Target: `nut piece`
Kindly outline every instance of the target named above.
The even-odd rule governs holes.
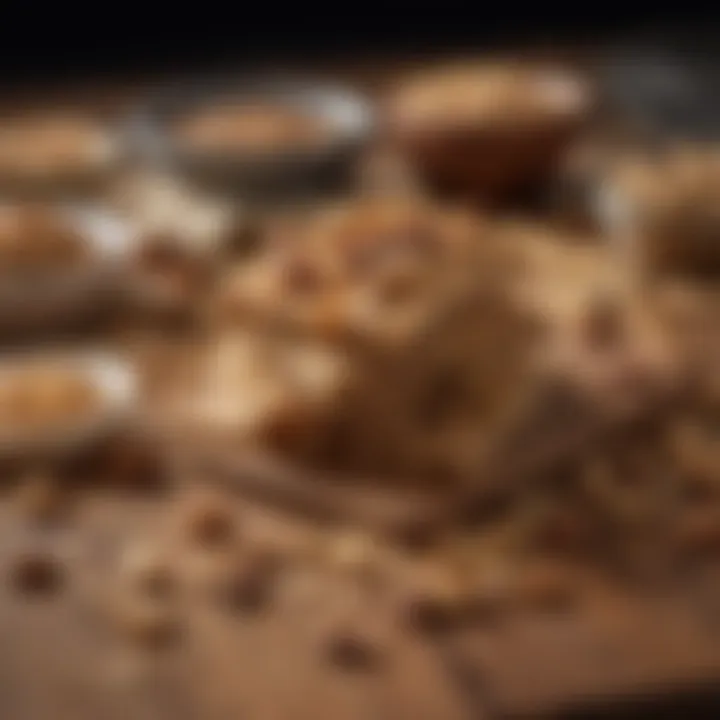
[[[406,621],[412,629],[424,634],[434,634],[446,631],[452,628],[462,617],[466,598],[455,578],[451,574],[436,568],[423,573],[415,585],[405,597],[402,610]]]
[[[266,609],[273,599],[279,567],[276,556],[260,552],[241,558],[220,580],[218,590],[219,597],[223,605],[235,611],[243,613],[255,614]]]
[[[235,517],[231,509],[220,498],[210,497],[198,497],[189,502],[182,519],[182,524],[186,537],[194,543],[207,548],[223,548],[231,545],[236,538],[237,525]]]
[[[348,573],[351,577],[361,580],[368,580],[375,579],[377,574],[377,549],[372,539],[361,533],[346,533],[331,542],[329,559],[331,564],[335,569]]]
[[[368,634],[348,623],[344,623],[331,629],[324,641],[323,648],[324,655],[330,664],[340,670],[351,672],[367,672],[376,669],[381,659],[381,650],[378,642]]]
[[[14,559],[11,569],[11,581],[15,589],[25,595],[40,596],[51,596],[60,590],[64,579],[63,568],[56,558],[49,554],[40,552],[29,552],[21,555]]]
[[[139,595],[148,599],[160,601],[168,600],[176,594],[178,589],[178,583],[172,567],[162,553],[151,547],[140,546],[130,550],[123,558],[122,573],[127,583],[128,587]]]

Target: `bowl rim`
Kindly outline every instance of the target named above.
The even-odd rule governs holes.
[[[174,164],[178,161],[185,164],[251,167],[284,165],[285,161],[308,160],[334,155],[342,148],[362,144],[373,132],[376,126],[375,112],[370,99],[352,86],[330,80],[276,71],[256,74],[238,73],[204,76],[195,76],[167,84],[138,105],[129,113],[125,125],[128,144],[142,157],[162,167]],[[251,153],[226,153],[222,155],[193,150],[174,140],[169,126],[175,118],[207,105],[220,98],[242,101],[252,98],[279,99],[292,107],[300,107],[321,118],[330,118],[336,129],[327,142],[318,147]]]

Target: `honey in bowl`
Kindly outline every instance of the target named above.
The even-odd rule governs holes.
[[[260,102],[256,103],[231,103],[204,109],[191,114],[178,122],[175,127],[175,136],[185,147],[197,152],[216,154],[228,153],[237,154],[264,154],[317,148],[327,141],[331,132],[328,122],[309,113],[277,103]]]

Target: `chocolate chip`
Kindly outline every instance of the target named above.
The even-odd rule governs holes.
[[[318,270],[309,260],[296,259],[285,266],[283,277],[284,284],[292,293],[304,295],[316,292],[322,287],[322,277]]]
[[[310,448],[307,420],[306,415],[297,407],[289,405],[276,412],[273,418],[268,420],[264,425],[262,440],[272,449],[282,453],[297,455],[302,455]]]
[[[55,558],[48,554],[36,553],[22,555],[14,560],[11,572],[11,578],[14,588],[26,595],[41,596],[46,596],[54,594],[60,590],[64,579],[61,565]]]
[[[408,626],[413,630],[422,634],[434,635],[452,629],[458,617],[457,610],[447,598],[428,592],[417,592],[406,599],[403,611]]]
[[[334,631],[328,639],[326,647],[327,658],[332,665],[343,670],[353,672],[364,672],[374,669],[379,661],[379,649],[375,643],[358,631],[343,629]]]
[[[222,602],[231,609],[246,614],[254,614],[259,612],[267,605],[269,598],[269,589],[267,579],[255,572],[240,571],[234,573],[221,584],[220,595]]]
[[[190,539],[202,546],[211,547],[225,547],[235,539],[235,520],[228,508],[220,504],[202,502],[190,508],[185,520],[187,533]]]
[[[278,558],[274,554],[258,553],[241,561],[238,566],[232,568],[219,584],[219,596],[222,603],[231,610],[245,614],[256,614],[266,609],[272,601],[276,586],[276,582],[280,566]]]

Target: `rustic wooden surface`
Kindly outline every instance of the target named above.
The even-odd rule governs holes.
[[[89,486],[62,492],[68,513],[47,526],[34,521],[15,488],[7,488],[0,499],[0,714],[1,720],[166,720],[324,720],[448,720],[515,716],[552,716],[565,706],[624,693],[640,694],[720,679],[720,642],[714,584],[690,584],[680,596],[643,598],[626,596],[595,587],[580,589],[581,601],[563,614],[542,610],[508,615],[499,620],[428,638],[407,627],[396,602],[403,589],[403,574],[390,568],[383,591],[367,597],[343,574],[327,567],[305,579],[308,597],[283,590],[304,573],[302,563],[287,570],[275,589],[272,602],[258,615],[221,606],[203,581],[188,579],[178,602],[181,631],[176,641],[161,649],[142,648],[117,626],[113,615],[120,607],[122,587],[118,588],[118,564],[125,547],[139,540],[153,547],[165,543],[164,529],[179,479],[159,495],[132,488],[109,487],[102,476]],[[324,645],[337,617],[339,625],[377,639],[378,661],[369,671],[349,671],[328,664]],[[157,80],[105,88],[48,89],[43,95],[44,104],[83,103],[115,114],[132,106]],[[295,519],[227,492],[223,501],[251,538],[264,532],[283,534],[298,524],[302,533],[311,529]],[[56,559],[63,580],[56,589],[32,594],[17,589],[16,566],[27,552]],[[341,73],[370,89],[386,78],[390,69],[383,63]],[[195,559],[182,545],[170,545],[173,556],[190,576]],[[7,102],[25,103],[20,95]],[[329,547],[333,535],[320,541]]]

